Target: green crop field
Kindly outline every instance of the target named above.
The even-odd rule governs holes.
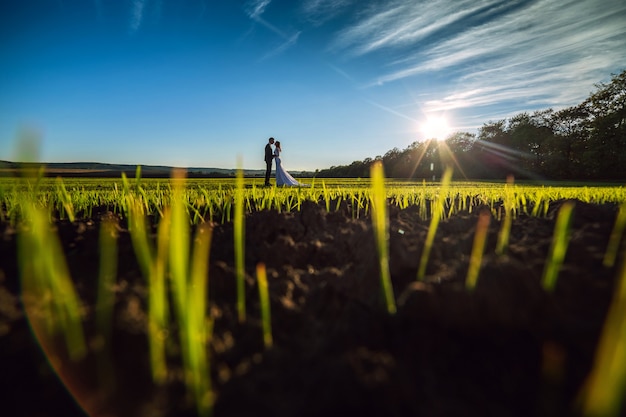
[[[389,211],[410,209],[428,228],[415,280],[424,282],[433,243],[441,223],[458,215],[479,212],[465,287],[471,293],[479,280],[488,228],[495,222],[498,226],[496,255],[505,257],[513,220],[522,217],[544,218],[553,203],[566,201],[559,210],[541,282],[546,293],[553,292],[568,245],[572,212],[576,202],[613,206],[617,214],[604,259],[605,266],[612,269],[620,256],[626,220],[626,186],[613,184],[558,184],[540,185],[528,183],[450,181],[450,172],[440,181],[406,181],[385,179],[380,168],[372,170],[372,179],[310,179],[305,187],[262,187],[262,179],[244,179],[241,173],[235,179],[187,179],[181,174],[171,179],[142,179],[138,170],[136,178],[102,179],[44,178],[34,174],[29,177],[0,179],[0,221],[5,229],[9,224],[18,234],[18,260],[24,305],[34,331],[47,354],[58,355],[51,347],[61,337],[69,360],[80,362],[88,354],[89,345],[83,324],[84,306],[64,260],[65,254],[51,225],[59,221],[72,222],[100,217],[100,271],[96,306],[95,331],[107,346],[110,342],[113,301],[106,289],[115,285],[117,244],[115,228],[122,222],[130,235],[133,251],[147,284],[147,333],[152,380],[158,385],[166,382],[171,352],[162,336],[176,330],[180,358],[184,372],[184,381],[200,416],[210,414],[215,400],[210,376],[211,360],[208,348],[212,341],[213,319],[209,313],[207,275],[213,225],[232,224],[237,316],[239,323],[245,323],[250,312],[246,311],[246,252],[246,217],[262,211],[284,213],[299,212],[306,202],[312,202],[329,212],[344,211],[351,219],[373,223],[380,277],[381,295],[389,315],[396,315],[397,307],[389,266]],[[589,411],[606,407],[618,410],[626,376],[624,325],[626,321],[626,269],[622,268],[619,279],[621,287],[610,310],[600,348],[603,353],[591,377],[586,402]],[[262,316],[263,339],[266,350],[273,346],[270,305],[265,265],[260,262],[256,267]],[[104,213],[110,213],[116,220],[105,220]]]
[[[18,220],[23,201],[32,201],[52,212],[50,217],[71,218],[78,214],[88,218],[94,207],[108,207],[116,212],[123,212],[128,197],[138,200],[145,207],[147,214],[160,213],[171,201],[172,179],[161,179],[121,178],[117,179],[75,178],[0,178],[1,219]],[[521,212],[540,216],[551,202],[563,199],[576,199],[587,203],[600,204],[609,203],[620,204],[626,201],[626,186],[607,183],[589,185],[552,182],[548,185],[525,183],[454,181],[445,193],[446,209],[444,214],[448,216],[459,210],[469,210],[478,205],[496,206],[506,200],[515,213]],[[244,203],[246,212],[258,210],[271,209],[292,211],[297,209],[304,200],[323,202],[330,211],[342,202],[350,203],[355,218],[365,214],[369,206],[371,184],[369,179],[311,179],[306,187],[286,188],[275,187],[267,188],[262,186],[262,179],[244,179]],[[206,220],[222,222],[230,220],[231,210],[234,199],[235,179],[187,179],[184,183],[184,191],[181,195],[185,202],[193,223]],[[424,218],[429,217],[425,203],[439,197],[440,183],[436,181],[419,181],[385,180],[385,193],[391,204],[404,208],[411,205],[422,207]]]

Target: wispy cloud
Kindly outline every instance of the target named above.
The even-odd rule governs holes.
[[[331,45],[331,50],[354,57],[364,57],[384,49],[387,56],[396,57],[378,68],[383,74],[372,80],[370,86],[379,85],[415,76],[425,77],[445,71],[451,75],[448,91],[426,102],[426,108],[437,111],[489,105],[513,101],[524,102],[530,105],[562,107],[572,105],[590,92],[580,87],[588,85],[590,91],[594,83],[609,76],[608,72],[616,70],[615,66],[626,61],[626,4],[620,0],[570,0],[557,3],[550,0],[508,2],[504,1],[461,1],[439,0],[425,4],[399,0],[368,10],[356,24],[341,31]]]
[[[299,31],[293,34],[288,34],[278,28],[262,17],[266,9],[272,1],[270,0],[249,0],[245,6],[245,10],[249,18],[265,27],[279,36],[285,41],[278,47],[265,54],[259,61],[263,61],[280,54],[296,44],[301,32]]]
[[[363,55],[380,49],[410,46],[437,32],[444,30],[464,21],[467,17],[489,7],[495,7],[502,1],[494,0],[460,0],[456,1],[444,0],[434,1],[425,3],[402,0],[396,0],[388,3],[381,3],[362,12],[364,17],[356,24],[341,31],[336,39],[331,45],[331,50],[340,51],[345,51],[351,55]]]
[[[341,14],[345,12],[349,6],[353,4],[356,0],[308,0],[303,2],[301,8],[301,12],[309,22],[316,26],[323,24]]]
[[[271,0],[252,0],[247,2],[245,6],[245,10],[248,15],[251,19],[255,20],[259,19],[264,12],[267,7],[271,2]]]
[[[445,99],[441,100],[437,105],[450,108],[492,104],[505,100],[521,100],[539,105],[562,107],[578,102],[588,94],[581,86],[592,86],[601,79],[606,78],[617,63],[625,62],[626,50],[623,39],[626,35],[623,19],[626,6],[621,6],[621,18],[614,19],[615,9],[601,7],[593,8],[587,3],[571,2],[566,12],[547,7],[547,3],[540,3],[527,14],[508,22],[500,22],[487,28],[480,28],[433,48],[426,53],[428,60],[411,68],[417,71],[436,71],[456,67],[461,69],[458,85],[468,90],[474,90],[481,86],[491,86],[490,91],[474,94],[467,103]],[[467,55],[462,51],[474,51],[475,55]],[[512,22],[516,30],[507,29]],[[484,39],[492,40],[486,47]],[[470,66],[470,71],[463,68],[466,64]]]
[[[132,0],[125,2],[127,6],[123,9],[126,14],[124,18],[128,18],[128,24],[126,28],[131,35],[139,31],[145,24],[147,18],[151,24],[159,23],[162,17],[163,11],[163,4],[165,0]],[[99,22],[110,19],[111,15],[117,14],[110,11],[117,6],[116,2],[100,0],[91,0],[95,10],[97,18]],[[203,1],[201,4],[204,12],[206,6]]]
[[[301,32],[297,32],[286,40],[286,41],[279,46],[273,50],[264,55],[259,61],[263,61],[278,55],[282,53],[291,47],[296,44]]]
[[[145,7],[148,0],[133,0],[131,13],[130,32],[133,33],[137,32],[141,25],[143,20]]]

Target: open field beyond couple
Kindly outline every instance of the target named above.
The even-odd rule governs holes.
[[[287,172],[282,165],[280,155],[282,150],[280,141],[275,141],[273,137],[270,137],[265,147],[265,159],[266,165],[265,186],[270,186],[270,178],[272,167],[272,161],[275,160],[276,164],[276,186],[306,186],[306,184],[300,183]],[[274,147],[272,150],[272,144]]]

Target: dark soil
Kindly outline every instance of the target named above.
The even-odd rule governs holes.
[[[390,268],[399,311],[394,315],[387,314],[380,289],[378,262],[370,219],[351,219],[349,206],[327,213],[324,207],[308,202],[298,213],[259,212],[246,216],[247,323],[237,323],[232,224],[215,225],[210,258],[210,303],[215,325],[211,348],[213,388],[216,394],[214,416],[499,416],[578,416],[577,396],[593,364],[593,356],[612,295],[618,267],[604,268],[602,260],[618,208],[612,205],[588,205],[577,200],[567,256],[554,292],[543,291],[540,281],[560,202],[551,205],[547,218],[521,216],[513,221],[508,254],[497,257],[494,252],[500,221],[491,220],[486,253],[476,289],[470,292],[464,287],[479,209],[454,215],[440,224],[424,282],[416,282],[418,264],[428,227],[414,207],[403,210],[390,207]],[[63,360],[62,354],[47,360],[33,335],[20,303],[15,229],[5,223],[0,226],[0,413],[4,416],[87,416],[64,386],[69,385],[91,416],[193,416],[196,412],[182,383],[174,329],[170,336],[170,373],[167,384],[157,387],[150,380],[146,324],[146,282],[136,261],[124,219],[119,222],[119,271],[117,279],[114,328],[107,366],[115,381],[114,389],[106,391],[106,381],[95,372],[93,318],[98,272],[98,234],[100,219],[113,214],[102,210],[91,219],[55,222],[72,275],[85,307],[85,326],[92,351],[79,363]],[[258,295],[253,272],[258,262],[267,264],[270,289],[274,348],[265,350],[262,341]],[[57,364],[66,381],[62,384],[49,363]]]

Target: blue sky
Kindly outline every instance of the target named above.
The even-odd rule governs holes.
[[[233,168],[240,157],[246,169],[264,169],[263,148],[270,135],[282,142],[284,166],[291,171],[322,169],[380,155],[395,147],[400,149],[425,138],[421,128],[426,118],[444,116],[453,130],[475,132],[481,125],[526,111],[563,108],[580,103],[595,89],[594,84],[607,81],[626,67],[626,3],[621,0],[427,0],[302,0],[223,0],[1,0],[0,9],[0,159],[18,160],[17,139],[33,131],[40,139],[38,160],[49,162],[88,161],[150,165]]]

